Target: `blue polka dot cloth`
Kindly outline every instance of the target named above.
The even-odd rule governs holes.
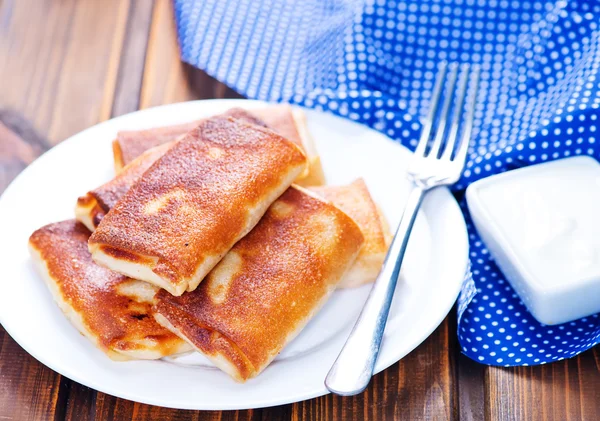
[[[600,342],[600,317],[595,315],[557,326],[542,325],[531,316],[495,264],[471,223],[463,198],[464,189],[472,182],[486,176],[524,166],[575,155],[590,155],[600,160],[598,136],[600,97],[600,3],[593,0],[566,1],[498,0],[174,0],[182,58],[248,97],[271,101],[289,102],[333,113],[365,124],[414,149],[421,129],[420,119],[427,111],[439,61],[480,64],[481,78],[475,124],[465,174],[453,189],[463,208],[469,229],[471,270],[464,284],[458,303],[458,337],[463,353],[482,364],[507,366],[544,364],[576,355]]]

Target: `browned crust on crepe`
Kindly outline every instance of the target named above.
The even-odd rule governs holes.
[[[112,145],[114,164],[115,173],[119,173],[127,164],[123,155],[123,151],[119,142],[117,137],[117,139],[113,140]],[[129,156],[129,162],[134,161]]]
[[[365,241],[353,266],[345,275],[339,285],[340,288],[356,287],[374,281],[379,273],[387,252],[391,238],[388,225],[383,215],[373,200],[363,179],[358,179],[349,185],[343,186],[329,186],[311,187],[310,189],[338,207],[353,219],[357,223],[365,237]]]
[[[326,184],[326,181],[320,158],[310,131],[309,132],[305,112],[299,109],[294,109],[293,113],[294,119],[304,146],[304,150],[308,159],[308,168],[303,177],[298,179],[296,182],[302,186],[318,186]]]
[[[131,279],[101,267],[94,263],[87,248],[87,243],[90,233],[82,224],[72,220],[47,225],[31,234],[29,242],[31,252],[38,269],[45,279],[58,304],[75,326],[113,359],[144,358],[153,359],[189,350],[189,346],[183,341],[155,321],[152,312],[152,298],[157,289],[151,285]],[[147,296],[139,296],[140,290]]]
[[[315,147],[314,142],[307,128],[306,118],[304,112],[298,108],[294,109],[288,104],[281,104],[281,105],[255,109],[250,112],[266,123],[267,125],[278,133],[299,145],[306,154],[308,161],[308,165],[305,171],[294,183],[303,186],[312,186],[325,184],[325,178],[320,159]]]
[[[140,143],[133,142],[134,148],[127,151],[131,153],[137,153],[137,149],[159,142],[158,144],[145,151],[130,162],[118,173],[115,178],[86,194],[78,199],[75,210],[76,219],[83,223],[89,230],[94,231],[104,216],[127,192],[146,170],[172,146],[176,140],[165,143],[159,143],[164,141],[164,136],[160,135],[153,139],[149,131],[132,133],[141,133]],[[239,108],[232,108],[222,115],[230,116],[261,126],[265,127],[265,123],[255,117],[244,110]],[[119,147],[115,151],[115,162],[122,156]],[[193,125],[192,129],[197,127],[198,123]],[[180,127],[187,128],[187,124]],[[112,143],[114,148],[117,143]]]
[[[196,127],[207,119],[200,119],[196,121],[175,125],[135,131],[122,131],[118,132],[117,137],[113,142],[113,152],[116,173],[120,172],[123,168],[141,155],[146,151],[157,146],[177,140]],[[260,126],[267,127],[266,123],[248,111],[236,107],[226,111],[223,115],[229,116],[247,121]]]
[[[195,121],[178,125],[169,126],[136,131],[122,131],[118,132],[117,137],[113,142],[113,153],[115,157],[115,169],[117,173],[121,171],[128,164],[148,150],[159,145],[173,141],[181,137],[199,125],[200,121]]]
[[[282,104],[261,108],[251,109],[249,112],[265,123],[269,127],[282,136],[297,144],[298,146],[303,147],[303,142],[299,131],[294,120],[293,111],[290,105],[286,104]]]
[[[94,197],[89,192],[85,195],[78,198],[75,209],[75,214],[76,220],[82,223],[88,230],[93,231],[97,227],[104,216],[107,212],[103,210]]]
[[[130,190],[103,219],[89,241],[90,250],[95,261],[123,274],[153,283],[176,295],[195,288],[202,279],[237,241],[251,230],[271,204],[305,168],[307,158],[295,144],[269,130],[229,117],[215,117],[205,121],[175,144],[149,168]]]
[[[110,181],[78,198],[75,213],[77,219],[85,225],[90,231],[94,231],[100,223],[103,218],[129,190],[134,183],[142,176],[145,171],[173,145],[173,141],[152,148],[146,151],[130,163]]]
[[[355,258],[363,242],[363,236],[353,220],[336,207],[299,187],[292,186],[272,205],[256,227],[236,245],[212,271],[196,291],[175,298],[163,290],[157,294],[155,307],[157,320],[185,339],[239,382],[259,374],[316,313],[327,299]]]
[[[303,112],[299,109],[293,109],[289,104],[281,104],[249,110],[234,108],[224,113],[237,118],[242,118],[253,123],[267,127],[301,147],[307,156],[308,160],[308,165],[304,172],[299,176],[296,182],[304,186],[325,184],[325,180],[319,157],[311,137],[306,126],[306,120]],[[197,121],[171,126],[135,131],[120,131],[113,143],[113,149],[115,168],[117,173],[133,160],[141,155],[144,151],[164,143],[176,140],[198,125],[203,119]]]

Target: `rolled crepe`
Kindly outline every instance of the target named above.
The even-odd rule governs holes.
[[[131,162],[110,181],[78,198],[75,210],[76,219],[82,223],[92,232],[97,228],[103,218],[129,190],[133,185],[144,173],[157,160],[173,145],[175,141],[162,144],[148,150]]]
[[[353,219],[360,228],[364,236],[365,240],[360,252],[352,267],[340,282],[338,288],[350,288],[360,286],[374,281],[379,273],[391,242],[391,234],[385,217],[373,200],[363,179],[359,179],[346,186],[330,186],[312,187],[311,190],[333,203]]]
[[[134,131],[122,131],[118,132],[117,137],[112,143],[115,171],[117,174],[133,161],[146,151],[157,146],[177,140],[199,125],[200,121],[194,121],[182,124],[164,127]]]
[[[244,113],[238,108],[229,111],[231,115],[239,118],[241,114],[247,120],[249,114],[255,118],[255,124],[264,124],[277,133],[295,143],[306,153],[308,164],[304,171],[298,176],[296,183],[303,185],[321,185],[325,183],[324,175],[318,153],[308,130],[305,115],[302,110],[293,108],[286,104],[281,105],[274,105],[263,108],[249,110]],[[197,126],[202,120],[172,126],[136,131],[120,131],[113,143],[114,164],[117,173],[148,149],[178,139]]]
[[[177,125],[134,131],[122,131],[118,132],[117,137],[113,142],[113,151],[115,170],[117,174],[133,161],[140,156],[146,151],[157,146],[172,142],[181,138],[190,131],[196,128],[204,119],[198,120]],[[265,122],[249,112],[237,107],[226,111],[223,115],[241,119],[260,126],[266,126]]]
[[[110,181],[78,198],[75,210],[76,219],[84,224],[90,231],[94,231],[102,219],[127,192],[142,175],[156,161],[173,145],[176,140],[172,140],[166,143],[159,143],[155,146],[143,152],[129,163]],[[235,107],[223,114],[254,124],[265,127],[266,124],[244,110]],[[163,129],[159,129],[156,138],[144,135],[139,138],[140,142],[132,143],[133,149],[128,149],[129,153],[133,153],[136,148],[156,142],[156,139],[163,141],[165,137],[159,133]],[[193,123],[190,130],[194,129],[200,123]]]
[[[292,186],[272,205],[256,227],[236,245],[211,272],[196,291],[175,297],[162,290],[156,295],[155,314],[157,321],[184,339],[222,370],[238,381],[244,381],[259,374],[273,359],[304,327],[326,301],[359,252],[363,239],[360,229],[353,220],[336,207],[304,189]]]
[[[299,145],[303,149],[308,160],[308,165],[306,169],[295,181],[296,185],[307,186],[316,186],[325,184],[325,178],[320,159],[313,139],[309,132],[305,113],[300,108],[293,108],[287,104],[281,104],[262,108],[254,109],[249,111],[254,115],[266,123],[266,125],[278,133]]]
[[[93,258],[97,263],[130,277],[146,281],[165,289],[173,295],[180,295],[185,291],[192,291],[233,245],[253,228],[268,208],[291,184],[306,166],[306,157],[295,144],[269,130],[229,117],[214,117],[205,121],[177,142],[144,173],[122,199],[106,214],[89,240],[89,248]]]
[[[45,280],[57,304],[75,327],[111,358],[116,360],[139,359],[154,359],[192,350],[188,344],[157,323],[152,314],[152,300],[158,288],[147,283],[131,279],[99,266],[92,261],[87,245],[90,233],[81,223],[71,220],[48,225],[34,232],[29,239],[30,252],[37,270]]]

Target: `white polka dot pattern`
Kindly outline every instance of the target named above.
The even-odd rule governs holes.
[[[600,1],[470,0],[202,0],[174,0],[183,61],[199,67],[248,97],[274,101],[286,101],[331,112],[366,124],[413,148],[419,135],[421,114],[427,111],[437,65],[442,60],[480,64],[482,71],[476,118],[466,171],[454,190],[459,199],[466,185],[477,179],[514,168],[574,155],[590,155],[600,159],[600,148],[596,145],[600,94]],[[464,353],[475,360],[490,365],[535,365],[570,357],[600,342],[600,318],[596,315],[559,326],[546,327],[533,319],[492,261],[474,229],[463,202],[470,234],[472,278],[465,282],[459,301],[458,338]]]

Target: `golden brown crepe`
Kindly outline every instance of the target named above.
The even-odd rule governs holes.
[[[244,381],[259,374],[273,359],[303,328],[327,300],[346,271],[351,265],[363,244],[363,236],[355,222],[336,207],[303,188],[292,186],[272,205],[256,227],[233,247],[220,263],[214,268],[196,291],[175,297],[162,290],[156,295],[155,316],[160,323],[187,341],[224,371],[238,381]]]
[[[254,124],[265,125],[277,133],[295,143],[303,149],[308,159],[308,165],[304,172],[300,174],[296,182],[302,185],[321,185],[325,183],[324,175],[316,148],[307,128],[306,120],[303,110],[293,108],[286,104],[269,106],[264,108],[254,109],[244,112],[238,107],[227,112],[239,119],[241,114],[247,120],[249,114],[255,118]],[[120,131],[113,143],[113,148],[115,168],[118,174],[124,167],[148,149],[180,138],[199,124],[202,120],[172,126],[136,131]]]
[[[122,131],[118,132],[117,137],[113,142],[113,150],[115,170],[117,174],[133,161],[140,156],[146,151],[157,146],[174,141],[181,138],[190,131],[197,127],[204,119],[200,119],[196,121],[176,125],[136,131]],[[248,111],[235,107],[222,114],[241,119],[260,126],[267,126],[266,123]]]
[[[374,281],[379,273],[391,242],[391,234],[385,218],[373,200],[363,179],[359,179],[346,186],[328,186],[312,187],[311,190],[333,203],[353,219],[359,226],[364,236],[365,241],[357,258],[351,269],[345,275],[338,287],[343,288],[355,287]]]
[[[105,216],[89,240],[89,248],[93,258],[97,263],[128,276],[155,284],[175,295],[194,290],[200,282],[236,242],[250,231],[270,206],[306,167],[306,157],[295,144],[267,129],[229,117],[214,117],[205,121],[176,143],[144,173],[129,191]]]
[[[84,224],[89,230],[94,231],[104,216],[127,192],[146,170],[174,144],[175,140],[164,143],[159,143],[155,146],[143,152],[125,166],[122,170],[118,172],[115,178],[97,188],[78,198],[75,210],[76,219]],[[233,108],[222,115],[230,116],[265,128],[266,124],[241,108]],[[150,137],[139,137],[140,142],[132,144],[135,148],[149,145],[157,139],[162,142],[165,138],[159,134],[156,139]],[[191,129],[195,128],[200,123],[194,123]],[[133,149],[128,151],[132,153]]]
[[[130,163],[110,181],[78,198],[75,210],[76,219],[84,224],[90,231],[94,231],[98,226],[103,218],[129,190],[133,185],[154,162],[163,155],[174,143],[174,141],[151,148],[144,152]]]
[[[293,108],[287,104],[282,104],[262,108],[254,109],[249,111],[254,115],[266,123],[266,125],[278,133],[299,145],[306,154],[308,161],[308,165],[304,173],[299,176],[295,183],[302,186],[317,186],[325,184],[325,178],[320,159],[313,139],[308,129],[305,113],[300,108]]]
[[[131,279],[99,266],[92,261],[87,245],[90,233],[81,223],[71,220],[48,225],[34,232],[29,239],[30,252],[37,269],[45,280],[57,304],[76,328],[111,358],[119,360],[136,359],[154,359],[191,350],[190,346],[155,321],[152,314],[152,301],[157,288],[147,283]]]
[[[195,121],[178,125],[143,130],[135,131],[122,131],[118,132],[117,137],[112,143],[115,169],[117,174],[126,166],[141,155],[146,151],[157,146],[177,140],[199,125],[200,121]]]

